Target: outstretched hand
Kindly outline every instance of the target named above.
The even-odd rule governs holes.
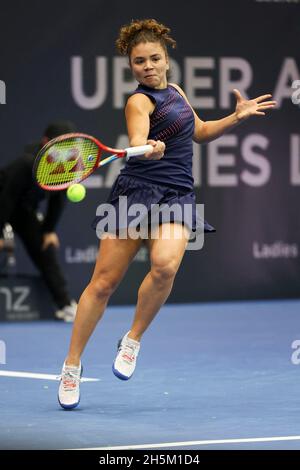
[[[264,116],[266,110],[271,109],[275,107],[277,103],[276,101],[272,101],[268,100],[273,96],[270,94],[266,94],[250,100],[246,100],[237,89],[234,89],[233,92],[236,98],[236,106],[235,113],[238,120],[241,121],[255,115]]]

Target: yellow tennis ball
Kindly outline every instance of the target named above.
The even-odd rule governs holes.
[[[86,187],[81,184],[74,184],[70,186],[67,191],[67,195],[68,199],[72,202],[78,202],[82,201],[85,197],[86,193]]]

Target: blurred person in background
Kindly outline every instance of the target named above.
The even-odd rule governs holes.
[[[41,140],[37,142],[26,145],[23,153],[20,157],[0,169],[0,252],[5,248],[6,241],[3,234],[4,227],[8,223],[21,240],[31,260],[41,274],[49,290],[57,309],[54,314],[56,318],[69,322],[74,321],[77,303],[71,299],[63,272],[58,260],[57,251],[60,244],[55,228],[62,213],[66,199],[64,191],[47,192],[38,187],[33,179],[32,170],[36,154],[48,141],[63,134],[75,131],[75,125],[68,121],[57,121],[48,125]],[[46,208],[43,216],[39,211],[40,202],[47,200]]]

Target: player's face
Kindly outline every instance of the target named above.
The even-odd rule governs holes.
[[[167,70],[169,70],[169,62],[164,49],[159,42],[147,42],[143,43],[140,43],[131,49],[130,61],[131,69],[135,78],[139,83],[152,88],[162,89],[167,87]]]

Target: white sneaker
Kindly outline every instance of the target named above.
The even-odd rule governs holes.
[[[62,408],[66,409],[70,409],[75,408],[79,404],[80,400],[80,382],[83,368],[82,367],[81,362],[79,366],[69,366],[64,363],[63,365],[58,393],[58,401]]]
[[[113,364],[112,369],[115,376],[122,380],[128,380],[132,375],[134,371],[136,366],[136,362],[140,347],[140,342],[127,337],[130,332],[128,332],[118,343],[118,353],[116,358]]]
[[[76,314],[77,308],[77,303],[73,300],[72,300],[70,305],[68,305],[57,311],[55,313],[56,318],[63,320],[66,322],[74,322]]]

